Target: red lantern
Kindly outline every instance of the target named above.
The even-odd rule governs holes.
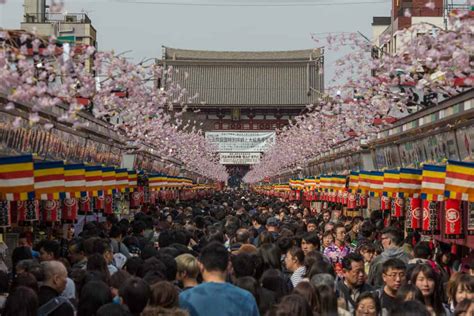
[[[104,202],[104,214],[108,215],[113,214],[113,196],[111,195],[105,195]]]
[[[406,226],[408,231],[411,231],[416,230],[421,228],[422,211],[421,206],[421,199],[419,198],[409,198],[407,205],[407,221]]]
[[[357,201],[358,203],[357,202],[358,207],[362,208],[366,208],[367,206],[367,196],[363,194],[359,194],[358,197]]]
[[[101,195],[93,198],[95,199],[93,200],[94,204],[94,210],[99,212],[104,210],[105,203],[105,199],[104,195]]]
[[[81,197],[79,203],[79,210],[80,214],[84,214],[86,215],[91,213],[92,211],[92,202],[89,196],[83,196],[85,197]]]
[[[422,221],[422,230],[426,233],[439,234],[439,228],[438,207],[438,203],[433,201],[423,200],[423,210],[422,214],[423,218]]]
[[[17,201],[16,203],[18,215],[18,222],[22,224],[28,224],[34,221],[38,221],[40,217],[40,212],[39,201],[37,200],[28,200],[26,201]]]
[[[445,218],[444,233],[446,236],[446,238],[457,238],[462,237],[463,229],[462,221],[461,202],[460,200],[449,199],[445,201]]]
[[[295,200],[299,201],[301,197],[301,194],[299,190],[298,190],[296,191],[295,192]]]
[[[73,223],[77,220],[78,210],[78,203],[77,199],[73,198],[67,198],[63,200],[62,204],[62,208],[61,221],[64,223]]]
[[[353,193],[349,193],[348,198],[347,207],[348,209],[353,210],[357,208],[357,204],[356,195]]]
[[[382,211],[386,211],[391,209],[391,201],[389,197],[385,196],[381,196],[381,209]]]
[[[392,203],[391,216],[394,218],[400,218],[404,216],[404,214],[403,212],[405,203],[404,199],[400,197],[397,197],[392,199]]]
[[[49,224],[60,221],[60,202],[57,200],[45,200],[43,201],[42,202],[42,207],[41,218],[42,222]]]
[[[344,206],[348,205],[348,199],[349,193],[346,191],[344,191],[342,197],[342,203]]]
[[[136,191],[132,192],[130,196],[130,208],[133,209],[140,208],[140,207],[143,203],[144,198],[143,187],[138,187]],[[160,193],[163,192],[165,191],[160,191]]]
[[[10,202],[5,200],[1,200],[0,203],[0,227],[10,227],[11,225],[11,218],[12,220],[11,214],[12,216],[11,208],[11,204]]]

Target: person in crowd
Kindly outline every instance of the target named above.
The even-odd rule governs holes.
[[[300,282],[293,290],[292,294],[297,294],[301,296],[306,299],[306,300],[310,306],[314,314],[317,314],[319,309],[320,309],[318,296],[317,296],[315,287],[309,282]]]
[[[39,303],[37,294],[32,289],[27,287],[19,286],[13,290],[6,300],[5,305],[2,311],[1,315],[4,316],[37,316],[37,314]]]
[[[66,288],[67,280],[67,271],[65,267],[61,262],[53,260],[49,260],[42,262],[42,266],[44,275],[44,280],[43,285],[39,288],[38,299],[40,308],[39,309],[41,313],[51,310],[54,310],[46,314],[53,316],[73,316],[75,313],[75,309],[71,302],[67,298],[59,299]]]
[[[167,281],[161,281],[154,284],[150,287],[151,291],[150,299],[147,306],[141,315],[147,314],[152,315],[152,310],[157,314],[167,314],[174,315],[181,312],[184,312],[184,310],[179,309],[179,296],[178,289],[171,283]]]
[[[179,297],[180,307],[187,310],[191,316],[202,315],[234,315],[240,313],[244,315],[259,315],[258,308],[254,297],[248,292],[226,282],[229,262],[229,254],[225,246],[217,242],[211,242],[202,249],[199,256],[198,263],[204,283],[186,291],[180,293]]]
[[[140,278],[132,277],[127,280],[119,289],[119,295],[122,304],[126,306],[132,315],[138,316],[142,313],[146,306],[150,297],[150,288],[148,284]]]
[[[72,269],[74,270],[81,269],[85,270],[87,265],[87,257],[85,253],[83,240],[79,239],[79,240],[74,241],[70,244],[68,254],[69,252],[68,258],[72,265]]]
[[[292,284],[295,288],[303,279],[306,272],[306,268],[304,265],[304,253],[301,248],[295,247],[291,247],[288,251],[285,258],[285,265],[288,270],[292,273],[290,278]]]
[[[342,262],[343,258],[347,256],[351,252],[351,248],[346,244],[346,230],[343,224],[337,224],[334,228],[335,240],[333,244],[324,249],[324,254],[330,261],[333,265],[338,275],[342,277]]]
[[[464,273],[459,272],[454,274],[453,274],[448,283],[446,292],[448,299],[448,304],[449,302],[451,312],[454,312],[458,303],[465,299],[474,300],[474,276],[469,275]]]
[[[407,301],[403,302],[400,304],[396,305],[392,311],[391,310],[390,316],[432,316],[432,315],[428,309],[421,303],[420,302],[415,300],[416,301]]]
[[[315,232],[317,229],[317,220],[315,219],[309,219],[306,224],[306,231],[309,233]]]
[[[306,256],[310,251],[320,250],[320,240],[318,236],[314,233],[308,232],[303,235],[301,242],[301,248],[303,251]]]
[[[131,256],[127,246],[123,243],[123,228],[117,224],[112,226],[111,227],[109,232],[110,242],[113,254],[120,253],[126,257],[128,260]]]
[[[355,303],[355,307],[354,316],[380,316],[382,312],[381,304],[378,297],[372,292],[366,292],[359,295]]]
[[[291,315],[308,316],[312,316],[313,312],[310,305],[304,297],[300,295],[296,294],[290,294],[292,295],[285,296],[280,303],[270,310],[267,314],[268,316]]]
[[[424,300],[425,305],[430,312],[441,316],[446,315],[450,315],[451,313],[448,307],[443,304],[443,298],[440,291],[441,289],[439,283],[439,277],[431,266],[427,264],[418,264],[413,270],[411,274],[411,283],[418,287],[423,294]]]
[[[198,285],[197,278],[199,274],[199,267],[196,259],[193,255],[189,254],[181,254],[175,258],[177,265],[177,269],[176,280],[182,283],[182,291],[187,290],[194,287]]]
[[[417,300],[421,303],[424,303],[424,298],[422,292],[414,285],[410,283],[406,283],[401,286],[397,292],[396,300],[397,304],[407,301]]]
[[[404,262],[399,259],[395,258],[393,259],[389,259],[383,263],[382,267],[382,271],[384,284],[382,288],[378,292],[378,296],[380,300],[382,309],[388,312],[398,303],[396,299],[398,291],[405,281],[406,271],[406,266]]]
[[[373,243],[365,242],[359,246],[358,252],[363,256],[364,260],[364,269],[367,275],[369,274],[370,267],[371,263],[375,257],[376,249],[375,245]]]
[[[324,252],[324,250],[332,244],[334,243],[334,234],[332,230],[328,230],[330,231],[325,231],[322,235],[322,240],[321,251]]]
[[[91,281],[86,283],[81,290],[79,301],[77,316],[88,316],[90,315],[95,316],[99,308],[104,305],[112,302],[112,294],[108,285],[101,281]]]
[[[464,299],[464,300],[460,302],[456,308],[455,313],[454,311],[454,316],[469,316],[474,315],[474,301],[469,299]]]
[[[96,316],[111,316],[109,315],[118,316],[132,316],[132,315],[124,305],[114,303],[110,303],[104,305],[97,311]]]
[[[354,312],[357,299],[360,295],[367,292],[371,292],[373,288],[365,282],[366,278],[364,267],[364,258],[359,254],[349,253],[342,261],[343,278],[337,284],[337,290],[341,298],[345,301],[347,309],[351,312]]]
[[[398,229],[393,227],[388,227],[382,230],[380,239],[384,251],[372,261],[369,271],[368,282],[371,286],[380,287],[383,285],[383,263],[389,259],[396,258],[402,260],[406,265],[411,257],[406,253],[405,253],[401,247],[401,243],[403,242],[403,236],[402,232]]]

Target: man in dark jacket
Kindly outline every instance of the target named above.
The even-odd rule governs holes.
[[[389,259],[397,258],[402,260],[406,265],[411,258],[411,256],[402,250],[401,244],[403,240],[403,236],[402,232],[398,229],[393,227],[388,227],[382,230],[381,237],[381,241],[384,251],[372,261],[369,272],[368,283],[373,286],[380,287],[384,284],[382,276],[382,267],[383,263]]]
[[[75,312],[73,305],[66,299],[61,297],[63,300],[59,300],[61,294],[66,287],[67,279],[67,271],[64,265],[58,261],[44,261],[42,265],[45,280],[42,286],[40,287],[38,295],[40,310],[46,305],[51,306],[52,311],[46,314],[53,316],[73,316]],[[54,299],[58,299],[55,304]]]
[[[350,253],[342,261],[343,278],[337,284],[337,289],[339,296],[345,300],[348,309],[351,313],[354,312],[356,299],[363,293],[374,290],[371,286],[365,283],[366,277],[364,266],[364,259],[360,254]]]

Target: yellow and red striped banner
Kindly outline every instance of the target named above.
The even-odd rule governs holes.
[[[351,172],[349,178],[349,192],[354,193],[352,192],[357,192],[357,191],[359,188],[359,172]]]
[[[452,199],[474,202],[474,163],[463,162],[453,161],[449,160],[446,168],[445,191],[445,197]]]
[[[395,169],[396,170],[386,170],[384,171],[383,192],[384,195],[390,197],[395,197],[399,189],[400,177],[400,171]]]
[[[97,197],[98,196],[102,196],[103,194],[102,166],[86,166],[85,168],[86,190],[89,196]]]
[[[369,176],[370,190],[369,188],[370,196],[377,197],[381,196],[383,191],[384,175],[384,173],[379,171],[371,171]]]
[[[424,164],[422,171],[422,177],[421,198],[425,200],[432,201],[444,201],[445,186],[446,170],[446,166],[438,166],[434,165]]]
[[[127,169],[116,169],[116,175],[115,173],[117,189],[121,192],[125,192],[129,185]]]
[[[422,174],[422,170],[418,169],[408,168],[400,168],[399,195],[401,197],[411,197],[418,198],[421,192]]]
[[[116,189],[116,179],[115,168],[113,167],[102,167],[102,183],[104,192],[108,194],[109,195],[114,193]]]
[[[368,193],[370,189],[370,172],[368,171],[360,171],[359,174],[359,192],[363,194]]]
[[[34,163],[34,179],[35,181],[34,186],[36,199],[41,200],[57,200],[64,196],[65,188],[65,184],[64,165],[63,161],[55,161],[51,162],[38,162]]]
[[[128,171],[128,176],[129,188],[130,192],[131,192],[135,191],[138,186],[138,177],[137,172],[133,170],[134,171]]]
[[[0,158],[0,199],[3,199],[13,201],[22,201],[34,198],[34,174],[33,155],[23,155],[25,156],[7,157]]]
[[[65,187],[66,197],[69,198],[80,198],[86,191],[85,182],[85,166],[82,164],[74,164],[70,165],[64,165]]]

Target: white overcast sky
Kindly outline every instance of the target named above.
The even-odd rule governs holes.
[[[146,58],[161,57],[161,45],[179,48],[210,50],[243,50],[247,51],[270,50],[288,50],[313,48],[317,45],[311,40],[311,33],[342,32],[360,31],[370,37],[372,16],[390,16],[391,1],[385,0],[93,0],[65,0],[65,10],[70,13],[87,12],[98,34],[99,50],[113,50],[117,53],[132,50],[127,56],[136,61]],[[7,3],[0,6],[0,27],[18,29],[23,17],[23,0],[3,0]],[[331,61],[335,59],[326,53],[326,75],[331,74]],[[263,6],[202,6],[209,3],[214,4],[261,5]],[[373,1],[370,5],[359,3]],[[180,3],[199,5],[176,5]],[[166,2],[172,5],[158,4]],[[283,6],[265,6],[271,4]]]

